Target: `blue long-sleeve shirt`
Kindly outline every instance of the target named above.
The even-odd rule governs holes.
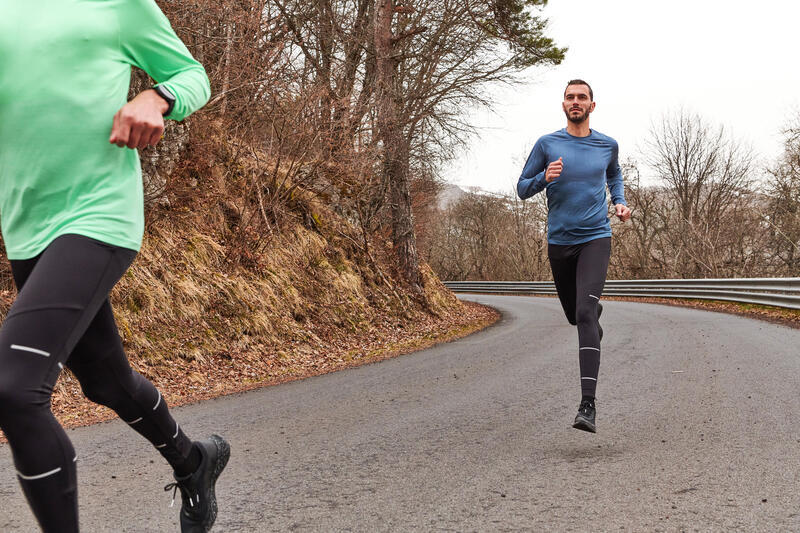
[[[599,238],[611,236],[606,195],[606,185],[610,192],[613,203],[626,205],[622,173],[618,161],[618,145],[615,140],[594,130],[587,137],[574,137],[563,129],[542,137],[537,141],[528,158],[517,185],[517,192],[521,199],[526,199],[546,189],[548,212],[548,242],[557,245],[569,245],[578,244]],[[546,183],[545,172],[549,163],[556,161],[560,156],[563,163],[561,175],[550,183]]]

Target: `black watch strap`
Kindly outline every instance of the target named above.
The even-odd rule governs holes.
[[[160,85],[153,87],[157,94],[163,98],[168,104],[168,108],[163,114],[163,116],[167,116],[172,113],[175,105],[176,99],[174,95],[164,86]]]

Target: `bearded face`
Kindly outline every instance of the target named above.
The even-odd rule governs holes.
[[[568,109],[565,108],[565,114],[567,119],[571,122],[575,124],[579,124],[584,122],[588,118],[591,110],[573,106]]]
[[[592,100],[589,89],[586,85],[570,85],[565,92],[562,108],[568,120],[574,124],[580,124],[586,121],[589,117],[590,113],[594,110],[595,104]]]

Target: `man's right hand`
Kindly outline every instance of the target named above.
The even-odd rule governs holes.
[[[563,168],[563,162],[561,156],[557,161],[551,162],[548,166],[546,170],[545,175],[546,182],[550,183],[560,176]]]

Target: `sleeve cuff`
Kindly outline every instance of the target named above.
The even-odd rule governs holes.
[[[548,184],[545,177],[546,171],[542,171],[542,172],[538,174],[536,178],[538,187],[540,190],[544,190]]]

